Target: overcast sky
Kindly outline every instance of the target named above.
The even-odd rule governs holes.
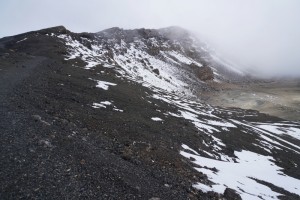
[[[300,75],[300,0],[105,0],[0,0],[0,37],[12,35],[28,31],[35,30],[52,26],[63,25],[70,30],[76,32],[95,32],[115,26],[126,28],[158,28],[175,25],[195,31],[201,39],[207,42],[219,53],[242,66],[258,71],[263,74],[269,74]]]

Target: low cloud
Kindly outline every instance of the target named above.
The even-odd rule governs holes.
[[[0,24],[2,28],[0,32],[0,37],[16,34],[27,31],[59,25],[64,25],[69,29],[76,32],[96,32],[106,28],[117,26],[125,28],[158,28],[175,25],[191,30],[198,35],[200,39],[206,42],[220,54],[238,64],[241,68],[264,75],[295,75],[300,76],[300,11],[300,0],[246,0],[242,1],[234,0],[174,0],[170,1],[164,0],[112,0],[108,1],[94,0],[85,1],[73,0],[58,1],[54,0],[49,1],[31,0],[23,1],[11,0],[0,3],[0,18],[6,20],[1,20]]]

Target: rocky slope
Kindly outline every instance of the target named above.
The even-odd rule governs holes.
[[[300,191],[300,156],[300,124],[263,114],[257,111],[212,106],[200,100],[202,91],[214,90],[216,84],[245,80],[244,74],[234,69],[209,52],[207,48],[187,31],[177,27],[154,30],[141,29],[129,30],[114,28],[95,33],[72,33],[61,26],[0,39],[0,72],[1,130],[0,199],[24,198],[29,199],[72,199],[223,199],[299,199]]]

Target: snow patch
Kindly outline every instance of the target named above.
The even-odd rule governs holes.
[[[109,88],[109,86],[116,86],[117,84],[109,82],[103,81],[97,81],[97,83],[96,87],[106,90],[110,89]]]
[[[163,121],[161,118],[157,117],[152,117],[151,119],[154,121]]]
[[[28,39],[26,38],[23,39],[18,41],[15,43],[19,43]]]
[[[273,191],[268,187],[257,182],[254,179],[265,181],[279,187],[283,188],[287,191],[300,195],[300,186],[300,180],[284,175],[282,171],[283,169],[275,165],[273,157],[260,155],[249,151],[244,150],[240,152],[235,151],[234,153],[237,157],[237,163],[233,162],[226,162],[207,158],[182,151],[180,153],[183,157],[195,159],[192,162],[199,166],[194,169],[207,175],[208,177],[214,184],[207,186],[200,183],[194,185],[195,188],[200,189],[204,192],[210,191],[214,191],[218,193],[224,193],[224,190],[228,187],[236,190],[244,200],[259,199],[260,195],[264,199],[278,199],[279,193]],[[181,145],[184,149],[191,150],[185,145]]]
[[[262,125],[258,125],[258,127],[269,132],[279,135],[288,135],[297,139],[300,140],[300,127],[286,127],[282,125],[270,124],[260,124]]]
[[[99,102],[101,103],[93,103],[92,107],[95,108],[106,108],[106,104],[103,102]]]

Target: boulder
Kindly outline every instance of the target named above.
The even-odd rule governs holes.
[[[207,81],[212,80],[214,79],[214,75],[213,71],[210,67],[206,66],[202,66],[200,67],[197,65],[193,63],[191,63],[190,66],[194,72],[197,78],[198,78],[202,81]]]

